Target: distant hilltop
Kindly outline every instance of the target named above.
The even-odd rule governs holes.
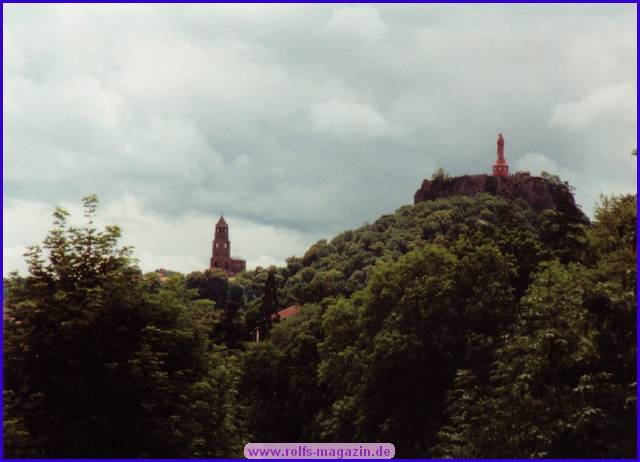
[[[568,183],[561,181],[557,176],[543,173],[543,176],[532,176],[527,172],[518,172],[514,175],[504,176],[497,176],[482,174],[451,177],[442,174],[434,176],[431,180],[424,180],[414,196],[414,204],[425,201],[460,195],[471,196],[481,193],[487,193],[512,200],[522,200],[539,213],[546,209],[551,209],[573,217],[587,219],[576,204],[575,200]]]
[[[481,193],[487,193],[511,200],[522,200],[538,213],[549,209],[562,213],[568,217],[583,222],[588,222],[587,218],[576,204],[570,187],[567,182],[562,182],[558,176],[543,172],[539,177],[531,176],[529,172],[518,172],[514,175],[509,175],[509,166],[505,157],[505,141],[501,132],[497,140],[497,151],[496,160],[493,166],[493,175],[481,174],[456,177],[450,177],[441,169],[429,180],[425,179],[414,195],[414,204],[425,201],[454,196],[471,196]]]

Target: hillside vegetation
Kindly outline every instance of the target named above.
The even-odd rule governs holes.
[[[41,248],[33,248],[28,255],[30,275],[5,279],[5,451],[8,456],[61,457],[95,456],[202,457],[240,456],[245,442],[391,442],[398,457],[635,457],[636,432],[636,195],[603,197],[591,224],[584,216],[549,210],[536,212],[523,203],[481,193],[472,197],[458,196],[406,206],[367,225],[316,243],[302,256],[289,258],[285,267],[260,268],[230,279],[217,270],[169,275],[141,274],[129,249],[118,248],[119,230],[114,226],[102,231],[93,228],[96,198],[86,198],[88,226],[77,230],[66,225],[66,212],[57,210],[53,229]],[[294,303],[303,305],[299,315],[280,321],[274,313]],[[256,329],[263,340],[255,343]]]

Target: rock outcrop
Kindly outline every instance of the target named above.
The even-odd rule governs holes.
[[[568,184],[551,175],[547,178],[532,176],[525,172],[519,172],[514,175],[504,176],[495,176],[484,174],[455,177],[438,177],[430,181],[425,179],[414,195],[414,203],[459,195],[471,196],[481,193],[487,193],[513,200],[521,199],[533,209],[540,212],[546,209],[551,209],[582,220],[588,220],[577,205]]]

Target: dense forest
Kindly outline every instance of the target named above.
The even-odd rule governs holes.
[[[216,270],[179,274],[141,273],[131,249],[119,245],[120,231],[115,225],[101,230],[95,226],[98,202],[93,195],[84,199],[85,226],[73,228],[64,209],[55,210],[53,227],[43,243],[27,251],[28,276],[13,274],[4,280],[4,451],[11,457],[241,457],[245,442],[393,442],[397,457],[475,458],[480,457],[636,457],[636,195],[602,197],[591,222],[583,215],[546,210],[538,214],[521,201],[514,202],[484,193],[471,197],[457,196],[402,207],[368,225],[313,244],[303,256],[289,258],[284,267],[259,268],[230,278]],[[303,305],[299,315],[280,321],[276,311],[296,303]]]

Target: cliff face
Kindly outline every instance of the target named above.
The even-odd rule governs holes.
[[[520,199],[526,202],[530,207],[539,212],[546,209],[552,209],[571,216],[582,221],[587,219],[577,205],[568,185],[559,181],[552,181],[542,177],[537,177],[518,173],[510,176],[502,177],[483,174],[446,178],[438,178],[431,181],[425,179],[414,195],[414,204],[424,201],[460,195],[471,196],[481,193],[487,193],[503,197],[512,200]]]

